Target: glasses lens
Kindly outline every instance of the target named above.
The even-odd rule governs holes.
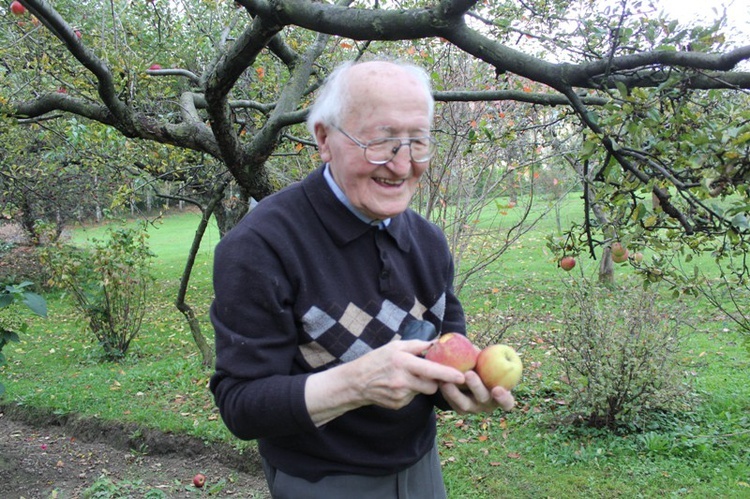
[[[427,137],[421,138],[402,139],[392,138],[380,139],[368,142],[365,151],[366,159],[371,162],[377,164],[383,164],[388,162],[393,159],[402,146],[408,139],[408,146],[410,149],[411,159],[416,162],[423,162],[429,160],[435,152],[435,143]]]
[[[410,144],[411,154],[412,160],[416,162],[424,162],[431,158],[434,152],[434,142],[426,137],[425,138],[413,139]]]
[[[379,164],[385,163],[391,160],[395,155],[394,150],[400,146],[400,141],[396,139],[378,139],[367,143],[367,146],[365,150],[366,158],[368,161]]]

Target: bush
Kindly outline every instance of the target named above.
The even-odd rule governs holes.
[[[94,246],[88,250],[62,245],[46,248],[44,258],[52,270],[56,284],[60,284],[74,296],[76,307],[88,321],[88,327],[104,350],[106,360],[117,360],[125,356],[131,342],[139,333],[146,310],[148,285],[154,280],[150,274],[150,262],[153,255],[146,244],[147,232],[130,229],[111,230],[109,241],[93,240]]]
[[[563,300],[563,328],[549,339],[559,355],[565,375],[563,379],[570,389],[572,399],[568,407],[577,420],[589,426],[612,429],[624,425],[632,425],[655,409],[673,409],[686,402],[684,379],[677,357],[684,334],[684,309],[670,301],[670,306],[680,308],[661,311],[658,305],[660,300],[655,292],[638,287],[628,288],[597,285],[585,279],[570,283]]]

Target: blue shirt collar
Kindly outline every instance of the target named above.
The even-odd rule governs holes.
[[[366,216],[353,206],[341,188],[336,183],[330,171],[330,167],[328,163],[326,163],[324,169],[323,175],[328,185],[336,196],[354,215],[367,224],[377,226],[381,229],[383,229],[389,225],[391,221],[390,218],[381,220],[373,219]]]

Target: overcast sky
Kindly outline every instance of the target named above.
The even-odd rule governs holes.
[[[669,16],[683,23],[691,23],[704,20],[706,25],[719,16],[723,9],[727,9],[727,34],[731,37],[732,45],[737,46],[750,44],[750,1],[746,0],[654,0],[654,4],[660,6]]]

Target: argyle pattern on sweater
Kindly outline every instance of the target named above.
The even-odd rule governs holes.
[[[430,306],[424,305],[416,301],[409,310],[405,310],[389,300],[384,300],[376,316],[351,303],[334,317],[314,305],[302,318],[305,332],[312,338],[311,342],[301,345],[300,349],[303,356],[313,369],[351,361],[365,354],[383,344],[382,338],[387,335],[395,339],[400,339],[399,331],[404,323],[413,319],[429,321],[435,323],[441,323],[445,312],[445,294],[442,294],[438,301]]]

